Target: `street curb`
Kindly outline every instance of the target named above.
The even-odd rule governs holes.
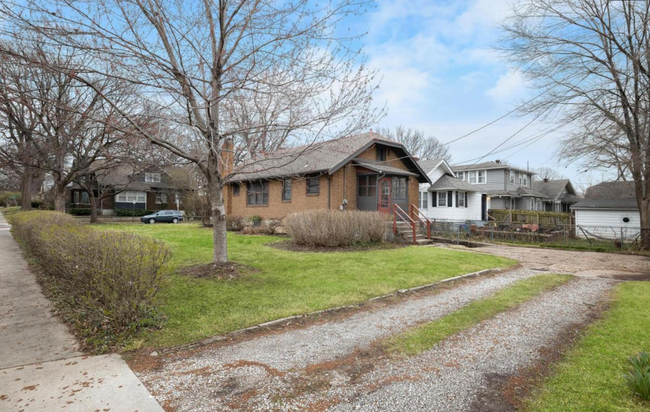
[[[453,277],[427,284],[407,289],[401,289],[391,293],[372,298],[360,303],[356,304],[336,307],[303,314],[286,317],[262,323],[238,330],[232,331],[225,335],[216,335],[196,342],[164,349],[160,349],[151,353],[164,354],[185,350],[189,350],[208,345],[217,342],[223,341],[251,332],[268,329],[289,323],[296,320],[307,318],[316,318],[322,315],[332,313],[360,308],[370,303],[389,299],[398,296],[411,293],[418,292],[459,280],[503,272],[509,269],[497,268],[492,268]]]

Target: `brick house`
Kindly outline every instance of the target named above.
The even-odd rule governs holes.
[[[427,175],[403,145],[372,132],[336,139],[313,145],[294,148],[271,153],[246,163],[231,176],[226,188],[225,201],[227,215],[247,217],[259,216],[265,219],[281,219],[290,213],[318,209],[378,211],[391,214],[395,203],[407,211],[410,204],[418,205],[419,183],[431,183]]]

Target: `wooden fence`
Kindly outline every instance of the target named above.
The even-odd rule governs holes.
[[[572,216],[570,213],[548,212],[541,211],[519,210],[491,209],[488,212],[490,222],[498,225],[521,224],[538,224],[540,227],[549,228],[560,226],[570,226],[572,223]]]

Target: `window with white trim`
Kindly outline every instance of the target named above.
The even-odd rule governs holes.
[[[465,207],[466,205],[466,199],[467,193],[465,192],[458,192],[458,198],[457,207]]]
[[[159,173],[152,173],[146,172],[145,175],[145,182],[148,183],[160,183],[161,181],[161,174]]]
[[[464,181],[465,179],[465,173],[464,171],[462,172],[456,172],[456,178],[457,178]]]
[[[510,171],[509,176],[509,183],[514,184],[515,182],[515,173],[514,171]]]
[[[446,207],[447,205],[447,192],[445,191],[440,191],[442,192],[438,192],[438,206],[441,207]]]
[[[135,200],[135,203],[146,203],[146,192],[125,191],[120,193],[116,195],[116,202],[126,202],[133,203]]]
[[[522,174],[523,178],[523,184],[524,186],[528,186],[528,175],[526,174]]]
[[[481,170],[477,172],[478,174],[478,184],[484,184],[486,183],[486,179],[487,171],[483,170]]]
[[[426,192],[420,192],[420,208],[423,209],[428,209],[428,192],[424,191]]]
[[[168,194],[159,192],[157,193],[156,194],[156,204],[160,205],[165,204],[167,204],[167,195]]]
[[[475,171],[470,171],[469,174],[469,183],[474,184],[478,183],[477,182],[477,172]]]

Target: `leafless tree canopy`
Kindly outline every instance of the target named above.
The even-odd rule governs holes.
[[[532,170],[535,174],[533,176],[533,180],[542,180],[546,179],[551,180],[564,179],[564,176],[559,172],[557,170],[550,167],[539,167]]]
[[[504,24],[505,36],[501,45],[511,62],[520,67],[532,84],[542,92],[540,97],[527,106],[526,110],[544,116],[558,116],[576,131],[567,140],[563,156],[570,161],[581,161],[586,168],[615,167],[620,176],[630,176],[635,183],[642,227],[650,227],[650,149],[649,145],[650,37],[650,1],[575,0],[522,0],[515,4],[511,17]],[[646,248],[650,248],[650,231],[645,229],[642,233],[642,242]]]
[[[447,146],[443,146],[438,139],[432,136],[427,136],[423,131],[411,128],[406,128],[402,126],[398,126],[393,129],[387,128],[379,128],[378,133],[383,136],[403,144],[412,155],[422,160],[437,159],[443,159],[447,161],[451,161],[451,154]]]
[[[382,113],[371,108],[371,95],[376,86],[375,73],[367,70],[360,50],[354,47],[357,36],[347,34],[339,25],[347,15],[363,12],[367,6],[365,1],[347,0],[280,2],[265,0],[209,0],[199,1],[157,0],[109,1],[28,0],[24,3],[5,2],[0,8],[6,19],[23,30],[35,31],[48,39],[48,43],[80,52],[97,63],[93,74],[128,82],[138,87],[142,100],[139,110],[126,110],[103,93],[104,99],[149,141],[195,164],[205,177],[214,223],[214,263],[227,262],[224,198],[222,191],[230,173],[225,156],[241,160],[253,157],[258,153],[298,142],[308,146],[320,140],[342,136],[370,127]],[[171,139],[151,133],[132,119],[144,116],[177,126],[177,136]],[[76,80],[94,88],[85,73],[67,73]]]

